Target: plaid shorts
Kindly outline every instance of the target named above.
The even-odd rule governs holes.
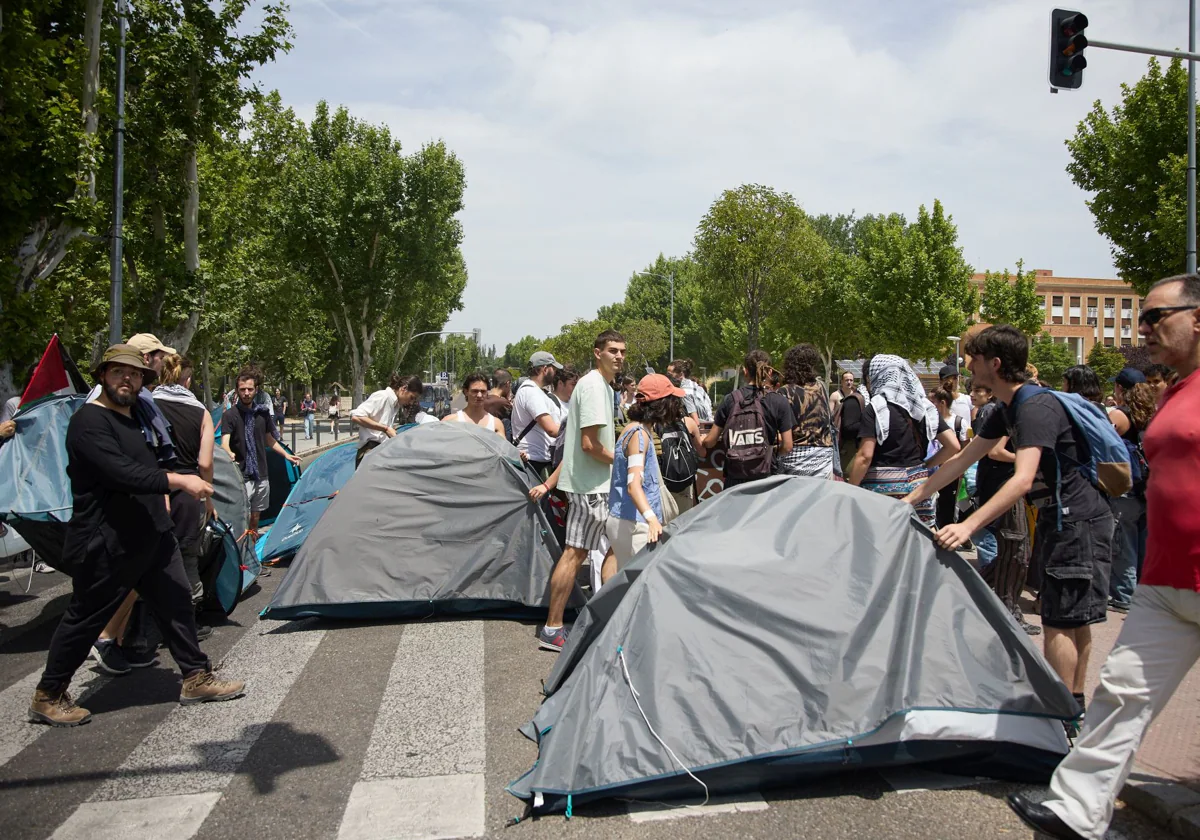
[[[601,550],[601,541],[604,536],[608,515],[607,494],[580,494],[566,493],[568,504],[565,541],[567,546],[589,550]]]

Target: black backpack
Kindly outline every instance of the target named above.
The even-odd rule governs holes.
[[[722,435],[726,453],[724,475],[736,481],[743,481],[764,478],[772,475],[774,448],[768,440],[762,390],[754,387],[733,392],[732,410]]]
[[[699,458],[692,441],[691,436],[684,422],[680,421],[673,425],[659,430],[659,436],[661,441],[660,470],[663,482],[671,492],[683,492],[694,485],[699,462]]]

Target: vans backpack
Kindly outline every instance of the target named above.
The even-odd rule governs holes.
[[[772,474],[774,447],[768,442],[762,389],[752,387],[745,390],[738,390],[733,393],[732,410],[722,434],[725,451],[725,476],[740,481],[764,478]]]
[[[664,428],[659,434],[661,441],[661,452],[659,456],[660,470],[663,482],[671,492],[683,492],[694,485],[699,462],[699,458],[686,425],[682,422],[677,422],[673,426]]]
[[[1133,485],[1130,457],[1125,442],[1118,434],[1103,409],[1077,394],[1054,391],[1036,386],[1026,385],[1017,390],[1012,406],[1018,410],[1023,402],[1039,393],[1051,393],[1064,409],[1075,433],[1076,443],[1081,456],[1076,468],[1094,486],[1110,497],[1119,497],[1130,491]],[[1055,491],[1057,500],[1061,490],[1061,465],[1058,480],[1059,486]]]

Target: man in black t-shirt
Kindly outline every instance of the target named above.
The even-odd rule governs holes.
[[[745,356],[743,372],[748,384],[726,396],[715,413],[712,427],[704,440],[704,448],[710,452],[722,441],[723,433],[734,411],[735,400],[747,399],[758,393],[761,397],[764,427],[764,440],[767,445],[775,448],[777,454],[786,454],[792,450],[792,431],[796,421],[789,401],[781,394],[763,389],[759,381],[762,373],[769,370],[770,356],[763,350],[753,350]],[[726,473],[724,487],[731,487],[755,479],[751,478],[736,478]],[[770,476],[769,472],[754,478],[764,478]]]
[[[1022,497],[985,528],[996,538],[996,557],[983,572],[984,577],[1028,635],[1041,635],[1041,628],[1026,621],[1019,602],[1029,568],[1029,534],[1025,511],[1025,503]],[[975,501],[978,507],[986,504],[1014,474],[1015,449],[1006,433],[979,462],[977,467]],[[992,422],[993,415],[1003,414],[1004,407],[993,398],[990,389],[976,383],[972,390],[972,398],[981,397],[987,399],[979,408],[973,424],[973,430],[977,436]]]
[[[1024,335],[1012,326],[1002,325],[985,328],[966,343],[974,383],[989,387],[1004,409],[989,416],[973,441],[906,500],[916,504],[963,474],[968,466],[988,454],[1007,433],[1016,451],[1013,474],[985,504],[963,522],[949,525],[937,532],[938,544],[952,550],[974,533],[1009,510],[1025,495],[1040,509],[1035,537],[1035,558],[1044,562],[1045,578],[1040,597],[1046,659],[1072,691],[1082,708],[1091,638],[1090,624],[1106,621],[1111,547],[1114,528],[1113,514],[1100,492],[1073,465],[1080,463],[1081,454],[1070,419],[1054,394],[1041,393],[1024,400],[1015,413],[1008,408],[1024,384],[1029,345]]]
[[[73,513],[66,530],[63,554],[81,558],[73,579],[72,598],[50,644],[46,667],[37,685],[29,712],[30,720],[57,726],[75,726],[89,721],[90,712],[75,705],[66,689],[100,632],[131,591],[135,589],[160,618],[165,640],[183,675],[181,704],[230,699],[244,694],[244,683],[218,679],[212,674],[210,662],[199,646],[190,589],[166,504],[166,494],[178,489],[203,501],[212,495],[213,487],[199,476],[170,472],[160,468],[156,451],[146,440],[146,410],[136,405],[144,380],[153,380],[154,371],[132,345],[114,345],[107,350],[93,375],[101,383],[101,395],[81,407],[71,419],[65,439],[73,498]]]

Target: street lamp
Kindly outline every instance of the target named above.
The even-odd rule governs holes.
[[[961,357],[960,352],[960,336],[947,336],[947,339],[954,342],[955,346],[955,364],[956,372],[960,367],[960,361]]]
[[[674,350],[674,270],[667,275],[647,271],[635,272],[635,275],[641,275],[657,277],[661,279],[668,279],[669,283],[670,307],[670,343],[669,356],[672,361],[675,357]]]

